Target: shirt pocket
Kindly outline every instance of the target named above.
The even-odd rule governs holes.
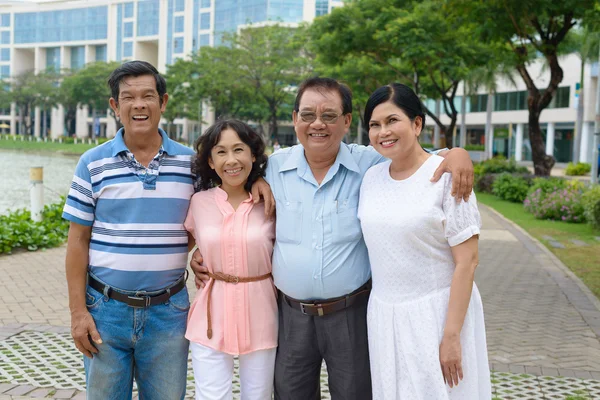
[[[335,244],[347,244],[351,242],[358,241],[362,236],[360,221],[358,218],[358,196],[347,199],[338,200],[334,206],[332,222],[333,236],[332,242]]]
[[[302,202],[290,201],[282,201],[277,203],[276,212],[277,216],[276,231],[276,240],[285,243],[291,243],[300,244],[302,237]]]

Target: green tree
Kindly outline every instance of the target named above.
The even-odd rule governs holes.
[[[485,0],[447,0],[447,10],[451,12],[461,21],[476,23],[477,29],[476,33],[479,40],[498,44],[502,46],[503,59],[513,64],[526,85],[528,92],[528,109],[529,113],[528,124],[535,175],[548,176],[555,162],[553,157],[545,154],[545,145],[539,121],[541,112],[549,106],[564,75],[559,61],[560,49],[570,31],[578,21],[597,17],[596,0]],[[538,57],[543,57],[550,71],[550,78],[545,88],[538,88],[529,68]]]
[[[107,84],[107,80],[113,70],[121,64],[114,62],[108,63],[102,62],[89,63],[83,68],[74,72],[64,78],[61,85],[62,99],[71,105],[75,100],[80,107],[87,105],[92,114],[92,118],[95,118],[97,111],[109,108],[108,100],[111,96],[111,92]],[[118,127],[120,124],[113,111],[111,110],[110,115],[115,119]]]
[[[35,108],[39,106],[44,109],[48,109],[57,104],[58,98],[56,95],[58,83],[58,75],[54,72],[49,70],[37,74],[33,71],[28,71],[13,77],[10,83],[10,90],[8,95],[8,99],[16,104],[19,114],[19,119],[21,122],[21,130],[20,134],[33,134],[33,119],[32,114]]]
[[[216,118],[235,117],[261,123],[268,120],[270,137],[277,137],[278,119],[289,119],[293,103],[293,89],[310,71],[310,59],[303,53],[305,41],[301,39],[305,28],[290,28],[276,24],[261,27],[249,26],[238,33],[223,35],[224,46],[204,47],[188,60],[179,61],[169,68],[169,79],[176,81],[177,92],[186,97],[185,103],[193,107],[203,100],[215,108]]]
[[[384,73],[378,76],[379,85],[388,84],[392,79],[411,86],[421,99],[441,99],[444,111],[451,121],[445,125],[439,117],[423,103],[424,111],[441,129],[446,138],[446,145],[450,148],[458,114],[455,104],[456,92],[459,84],[468,74],[470,69],[486,62],[488,47],[472,38],[473,24],[466,23],[459,25],[449,18],[437,0],[417,1],[385,0],[357,0],[344,7],[333,10],[331,14],[316,19],[310,29],[314,50],[317,54],[317,61],[327,65],[342,65],[347,62],[354,63],[354,58],[358,57],[382,67]],[[367,71],[358,71],[366,79]]]

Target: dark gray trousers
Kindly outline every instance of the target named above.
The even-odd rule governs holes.
[[[320,372],[322,360],[325,360],[329,377],[329,389],[332,400],[372,400],[372,394],[367,335],[367,304],[355,305],[334,313],[319,317],[308,316],[293,308],[284,299],[280,292],[278,297],[279,309],[279,327],[278,346],[275,367],[275,379],[274,386],[275,400],[320,400]]]

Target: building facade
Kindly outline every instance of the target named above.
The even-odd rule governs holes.
[[[521,77],[515,72],[511,79],[497,77],[494,90],[481,86],[473,93],[467,91],[465,120],[466,124],[466,135],[461,136],[461,117],[459,113],[455,134],[455,144],[463,146],[479,146],[486,150],[485,157],[502,154],[508,158],[513,157],[518,161],[531,160],[531,149],[528,130],[527,89]],[[564,74],[563,79],[550,105],[541,113],[540,122],[546,145],[546,153],[553,156],[559,162],[568,162],[573,160],[574,153],[578,153],[580,161],[590,163],[592,159],[595,113],[598,79],[598,63],[582,65],[581,60],[575,53],[560,58],[559,62]],[[541,60],[527,67],[539,90],[543,90],[549,83],[550,73]],[[432,132],[430,140],[439,147],[445,144],[430,118],[427,124]],[[581,129],[581,137],[577,139],[577,110],[580,100],[583,104],[583,117]],[[459,87],[455,101],[456,108],[461,114],[462,98],[465,88]],[[491,129],[486,137],[486,124],[490,107]],[[435,101],[426,101],[426,105],[431,111],[436,107]],[[443,113],[439,113],[443,123],[448,124],[451,120]]]
[[[44,2],[0,2],[0,79],[6,79],[31,70],[39,72],[51,67],[58,69],[77,69],[93,61],[123,61],[136,59],[148,61],[164,73],[169,65],[176,60],[204,47],[220,44],[223,33],[236,31],[240,25],[270,21],[289,23],[299,23],[330,12],[332,8],[342,6],[342,1],[324,0],[75,0],[52,0]],[[73,134],[83,138],[95,135],[112,137],[115,133],[116,125],[113,118],[101,113],[93,120],[86,108],[78,109],[75,127],[65,127],[64,109],[58,107],[47,111],[37,108],[33,114],[34,135],[56,137]],[[8,124],[11,135],[21,132],[19,110],[13,105],[10,109],[0,110],[0,123]],[[175,120],[179,124],[187,128],[187,123]]]

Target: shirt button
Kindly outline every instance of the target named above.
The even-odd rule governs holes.
[[[317,245],[316,248],[317,249],[322,249],[322,246],[321,245]]]

